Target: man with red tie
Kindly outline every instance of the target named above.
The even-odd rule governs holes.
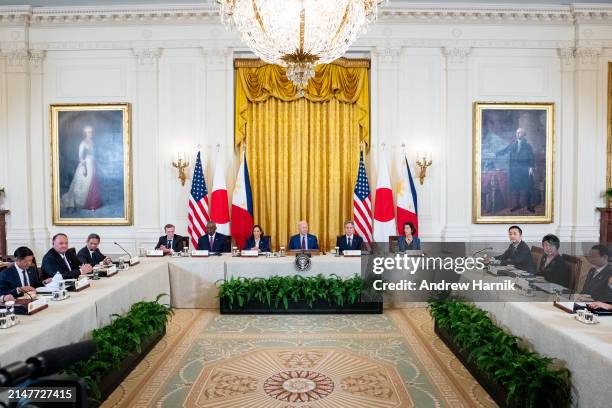
[[[216,232],[216,223],[210,220],[206,225],[207,233],[199,238],[197,248],[199,250],[207,250],[212,253],[223,253],[230,252],[230,246],[229,237],[223,234]]]
[[[291,237],[288,246],[288,250],[314,250],[319,249],[317,238],[315,235],[309,234],[309,227],[307,222],[303,220],[298,222],[298,226],[299,234],[295,235]]]
[[[53,277],[58,271],[62,275],[64,279],[73,279],[78,277],[82,274],[88,274],[92,272],[92,266],[88,264],[82,264],[77,257],[75,251],[68,251],[68,238],[66,234],[60,233],[53,236],[52,243],[52,247],[44,256],[42,262],[42,268],[45,279]]]

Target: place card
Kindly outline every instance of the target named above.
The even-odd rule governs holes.
[[[162,250],[148,250],[147,253],[147,257],[163,257],[164,255],[164,254]]]
[[[46,299],[42,297],[28,303],[27,306],[27,313],[30,315],[34,314],[48,307],[47,301]]]
[[[78,292],[85,289],[90,286],[89,279],[87,277],[80,279],[76,280],[75,285],[75,290]]]
[[[132,256],[129,261],[129,265],[132,266],[136,265],[140,263],[140,260],[138,256]],[[163,256],[163,252],[162,250],[162,254]]]
[[[361,255],[361,250],[344,250],[343,252],[343,256],[346,257],[360,257]]]
[[[245,250],[241,251],[241,256],[244,257],[258,257],[259,255],[259,251],[257,250]]]
[[[193,250],[191,254],[192,254],[192,257],[208,257],[209,255],[209,251],[207,250]]]

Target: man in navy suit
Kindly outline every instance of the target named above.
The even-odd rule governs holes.
[[[11,295],[16,298],[20,297],[29,292],[35,292],[35,288],[43,286],[43,284],[39,279],[37,270],[33,266],[33,262],[34,254],[28,247],[18,247],[14,253],[15,259],[15,263],[10,267],[0,273],[0,295]],[[52,280],[48,279],[45,282]]]
[[[82,264],[78,259],[74,253],[68,251],[68,238],[66,234],[62,233],[58,233],[52,237],[52,248],[44,255],[42,262],[42,269],[45,278],[50,278],[54,276],[56,272],[60,272],[64,279],[72,279],[77,278],[82,274],[87,274],[91,273],[93,269],[91,265],[87,264]]]
[[[309,229],[308,223],[303,220],[298,222],[298,226],[299,234],[295,235],[291,237],[288,246],[288,250],[308,250],[319,249],[317,238],[316,236],[308,233]]]
[[[588,273],[582,290],[582,293],[590,295],[594,300],[604,302],[612,302],[612,269],[609,265],[609,253],[607,247],[604,245],[599,244],[592,247],[587,256],[587,259],[593,267]]]
[[[165,235],[158,238],[158,242],[155,249],[160,249],[163,251],[164,255],[169,254],[173,251],[176,252],[181,252],[183,249],[183,237],[179,235],[175,234],[175,226],[171,224],[167,224],[164,228]]]
[[[92,233],[87,238],[86,246],[79,250],[77,256],[80,262],[84,264],[88,264],[92,266],[98,265],[102,262],[103,264],[108,265],[112,263],[112,260],[108,257],[101,253],[100,249],[98,248],[100,241],[100,237],[98,234]]]
[[[216,223],[212,221],[209,221],[206,226],[207,233],[199,238],[198,243],[197,250],[207,250],[212,253],[223,253],[230,252],[230,248],[229,237],[223,234],[216,232]]]
[[[345,234],[337,237],[336,245],[339,249],[339,253],[342,254],[344,250],[361,250],[363,241],[361,237],[354,235],[354,223],[351,221],[345,221],[344,226]]]

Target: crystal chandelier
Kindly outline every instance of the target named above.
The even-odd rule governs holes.
[[[243,40],[256,55],[267,63],[276,64],[287,68],[287,77],[300,89],[304,89],[314,74],[315,65],[332,62],[343,55],[361,31],[366,29],[368,24],[376,20],[378,7],[384,0],[217,0],[220,5],[221,20],[227,27],[238,29]]]

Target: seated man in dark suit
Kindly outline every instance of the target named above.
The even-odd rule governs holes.
[[[339,249],[339,253],[342,254],[346,250],[362,250],[363,239],[360,237],[355,235],[354,225],[353,221],[345,221],[344,226],[344,230],[345,234],[337,237],[336,245]]]
[[[64,279],[73,279],[77,278],[82,274],[88,274],[92,272],[92,266],[88,264],[82,264],[73,252],[68,252],[68,238],[66,234],[60,233],[53,236],[52,243],[52,248],[44,255],[42,262],[42,269],[44,278],[52,278],[58,271]]]
[[[156,246],[155,249],[161,249],[165,254],[169,254],[173,252],[181,252],[183,249],[183,237],[179,235],[175,234],[175,226],[171,224],[167,224],[164,228],[165,235],[160,237]]]
[[[582,290],[582,293],[589,295],[596,301],[607,302],[612,302],[612,269],[609,265],[608,257],[609,255],[607,247],[604,245],[596,245],[592,247],[587,256],[587,260],[594,266],[588,273]]]
[[[33,265],[34,254],[28,247],[18,247],[14,253],[15,259],[15,263],[10,267],[0,272],[0,295],[11,295],[15,298],[23,296],[26,293],[35,292],[35,288],[43,286],[43,284],[39,279],[38,273],[36,269]],[[45,282],[47,283],[52,279],[48,278]]]
[[[316,236],[308,233],[309,231],[308,223],[303,220],[298,222],[298,226],[299,234],[295,235],[291,237],[288,246],[288,250],[308,250],[319,249],[317,238]]]
[[[518,269],[525,271],[532,274],[535,273],[535,268],[529,247],[522,239],[522,231],[519,226],[513,225],[508,229],[508,235],[511,243],[507,250],[501,255],[494,258],[500,260],[502,265],[513,265]]]
[[[227,236],[221,233],[216,233],[216,223],[212,221],[208,221],[206,225],[207,233],[198,239],[198,243],[197,250],[207,250],[212,253],[225,253],[230,252],[230,245],[229,240]]]
[[[100,242],[100,237],[98,234],[92,233],[87,238],[86,246],[81,249],[77,254],[77,257],[82,264],[88,264],[92,266],[97,265],[101,263],[108,265],[112,263],[111,258],[107,257],[101,253],[98,247]]]

